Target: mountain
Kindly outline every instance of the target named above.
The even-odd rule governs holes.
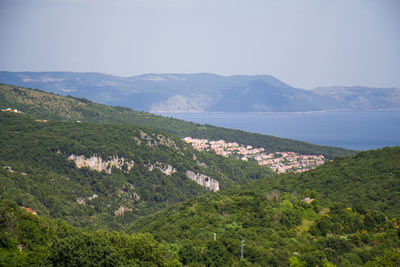
[[[255,179],[270,177],[274,175],[270,169],[259,166],[254,162],[246,162],[197,151],[177,137],[157,130],[131,125],[38,120],[28,115],[9,112],[0,112],[0,195],[2,199],[11,199],[21,206],[29,207],[37,211],[39,215],[45,215],[55,218],[62,218],[72,225],[83,226],[93,229],[104,228],[119,229],[139,216],[153,212],[176,202],[185,200],[197,195],[224,189],[239,183],[245,183]]]
[[[121,77],[97,73],[51,72],[11,72],[1,71],[0,76],[0,82],[13,85],[41,89],[49,92],[89,99],[93,101],[110,105],[124,106],[137,110],[168,113],[175,112],[249,112],[284,111],[297,112],[327,110],[373,110],[377,109],[400,110],[400,89],[393,88],[341,87],[319,88],[312,90],[306,90],[292,87],[270,75],[256,75],[252,76],[244,75],[223,76],[205,73],[193,74],[146,74],[129,77]]]
[[[264,179],[248,184],[231,188],[212,195],[204,195],[175,205],[150,216],[139,218],[128,232],[150,232],[158,241],[171,243],[180,248],[179,255],[182,262],[189,265],[230,265],[281,266],[333,266],[332,263],[339,266],[360,266],[367,263],[367,266],[395,266],[400,263],[400,216],[400,178],[400,147],[394,147],[360,153],[347,157],[334,160],[321,166],[314,170],[300,174],[284,174],[271,179]],[[244,240],[244,259],[240,258],[241,240]]]
[[[63,120],[89,122],[116,123],[122,123],[133,124],[157,129],[168,132],[182,138],[188,136],[196,138],[206,138],[212,140],[216,140],[223,139],[229,142],[235,142],[256,147],[262,147],[271,152],[282,151],[291,151],[304,154],[324,155],[327,159],[332,159],[337,156],[342,156],[354,153],[354,151],[340,148],[316,145],[298,141],[236,130],[229,129],[208,125],[202,125],[175,119],[160,116],[149,113],[134,111],[130,109],[117,106],[115,107],[95,103],[83,98],[67,97],[41,91],[8,85],[0,84],[0,107],[4,109],[8,108],[17,109],[33,116],[38,119],[55,120]]]
[[[320,87],[311,91],[322,98],[318,98],[319,101],[325,101],[321,103],[328,109],[353,110],[399,110],[400,96],[400,89],[396,88],[375,88],[355,86],[356,87],[333,86],[335,87]]]

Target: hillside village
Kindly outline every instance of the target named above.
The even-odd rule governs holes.
[[[264,148],[254,148],[248,145],[240,145],[236,142],[227,143],[223,140],[214,141],[210,141],[207,139],[197,139],[190,137],[183,138],[184,142],[191,144],[197,151],[215,151],[216,154],[226,157],[234,157],[245,161],[252,160],[257,161],[259,165],[268,167],[277,173],[302,172],[313,169],[325,162],[325,157],[322,155],[302,155],[292,152],[285,152],[267,153]]]
[[[324,163],[325,159],[323,155],[302,155],[292,152],[285,152],[267,153],[264,148],[254,148],[249,145],[241,145],[236,142],[225,142],[225,140],[220,140],[216,141],[205,139],[198,139],[190,137],[184,137],[183,141],[192,145],[197,151],[215,151],[216,154],[226,157],[232,157],[240,159],[244,161],[252,160],[257,161],[258,165],[267,166],[277,173],[300,172],[311,170]],[[16,109],[8,108],[6,109],[2,109],[0,110],[6,112],[23,113]],[[35,120],[42,122],[47,122],[47,120]]]

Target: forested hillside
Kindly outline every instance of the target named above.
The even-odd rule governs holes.
[[[0,266],[181,266],[176,254],[165,245],[156,242],[150,234],[136,234],[128,235],[121,233],[100,231],[94,232],[72,227],[61,221],[31,214],[11,201],[2,200],[0,204]]]
[[[185,200],[191,197],[211,191],[227,188],[238,183],[244,183],[261,178],[272,177],[273,173],[268,168],[259,166],[255,163],[225,158],[214,154],[197,151],[176,137],[159,131],[133,125],[65,122],[36,120],[24,114],[16,114],[9,112],[0,112],[0,195],[2,199],[12,199],[22,206],[29,207],[38,211],[39,215],[46,215],[56,218],[62,218],[73,225],[89,227],[93,229],[112,227],[116,230],[141,215],[150,213],[176,202]]]
[[[343,158],[338,158],[331,162],[327,162],[322,166],[310,172],[280,176],[276,179],[270,180],[264,180],[259,183],[252,184],[252,188],[269,188],[286,192],[305,192],[312,189],[321,203],[328,204],[331,202],[340,202],[346,205],[353,206],[361,206],[368,209],[377,210],[393,215],[400,215],[400,147],[389,147],[386,148],[361,152],[351,156]]]
[[[337,158],[305,173],[277,175],[253,162],[247,162],[195,150],[179,138],[186,135],[246,143],[271,149],[288,150],[306,153],[320,153],[331,157],[352,153],[348,150],[311,145],[300,142],[176,120],[124,108],[101,105],[86,100],[49,94],[40,91],[1,85],[0,96],[1,108],[19,109],[23,113],[0,111],[0,265],[11,266],[41,265],[46,266],[181,266],[400,266],[400,147],[379,149]],[[243,239],[243,259],[240,251]]]
[[[261,180],[250,184],[229,189],[210,196],[201,196],[140,219],[135,223],[131,231],[151,232],[157,240],[172,243],[179,248],[179,256],[182,263],[194,266],[202,265],[211,266],[229,265],[284,266],[356,266],[398,266],[400,262],[400,197],[399,193],[400,177],[400,147],[396,147],[360,153],[353,156],[335,160],[314,170],[297,175],[289,174],[277,176],[273,181]],[[244,240],[244,259],[240,258],[241,240]]]
[[[342,156],[354,153],[354,151],[346,149],[334,147],[321,146],[298,141],[236,130],[229,129],[207,125],[202,125],[175,119],[160,116],[144,112],[140,112],[118,106],[114,107],[95,103],[83,98],[66,97],[41,91],[0,84],[0,107],[16,109],[35,117],[38,119],[55,120],[63,120],[91,122],[124,123],[154,128],[168,132],[182,138],[186,136],[191,136],[197,138],[207,138],[213,140],[223,139],[229,142],[236,142],[257,147],[262,147],[271,152],[282,151],[292,151],[301,154],[307,154],[324,155],[327,159],[332,159],[337,156]]]

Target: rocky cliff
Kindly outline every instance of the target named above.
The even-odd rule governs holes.
[[[108,174],[111,174],[112,168],[112,167],[116,167],[116,168],[121,170],[124,169],[128,172],[132,169],[134,165],[134,161],[126,161],[123,157],[119,158],[118,156],[113,157],[109,160],[105,161],[100,157],[95,155],[89,158],[87,158],[82,155],[80,156],[72,154],[67,158],[70,160],[74,161],[76,165],[78,168],[87,167],[92,170],[98,171],[99,172],[104,171]]]
[[[176,169],[172,166],[168,164],[160,162],[156,162],[155,164],[150,164],[148,167],[148,169],[150,172],[154,170],[154,169],[158,169],[159,170],[166,175],[170,176],[171,175],[175,173],[176,173]]]
[[[203,174],[192,172],[194,171],[187,170],[186,172],[186,176],[190,179],[203,186],[213,192],[219,191],[219,182]]]

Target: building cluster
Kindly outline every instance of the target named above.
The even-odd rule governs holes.
[[[197,139],[189,137],[183,139],[186,143],[190,143],[197,151],[215,151],[216,155],[221,155],[225,157],[235,157],[245,161],[252,160],[258,162],[258,165],[267,166],[277,173],[298,172],[302,172],[310,170],[324,163],[325,159],[323,155],[302,155],[292,152],[283,152],[267,153],[264,148],[254,148],[248,145],[241,145],[236,142],[225,142],[224,140],[210,141],[207,139]]]
[[[5,112],[6,112],[21,113],[22,113],[22,112],[16,109],[6,108],[8,109],[0,109]]]
[[[296,172],[302,172],[307,171],[313,169],[319,165],[324,164],[325,160],[324,155],[300,155],[293,152],[278,152],[272,153],[265,155],[270,158],[265,158],[258,160],[258,164],[268,166],[273,170],[279,173]]]

